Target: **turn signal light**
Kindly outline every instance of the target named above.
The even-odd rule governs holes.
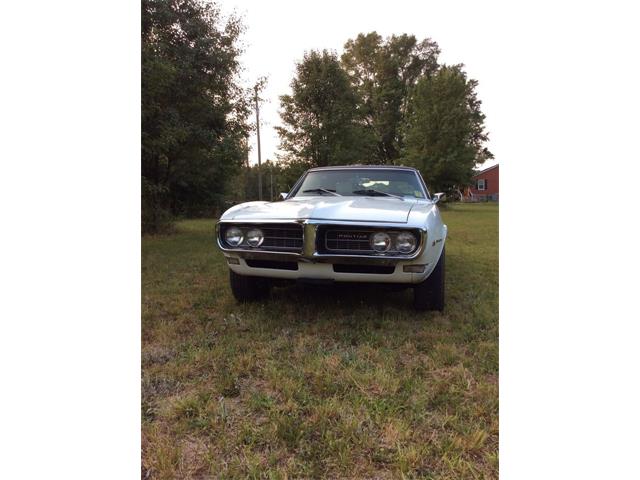
[[[402,270],[406,273],[422,273],[425,271],[426,265],[404,265]]]

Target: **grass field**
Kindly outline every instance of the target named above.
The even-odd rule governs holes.
[[[411,291],[389,292],[375,288],[288,287],[273,290],[271,298],[263,303],[238,305],[230,294],[227,265],[213,242],[214,220],[181,221],[175,235],[142,238],[142,476],[153,478],[498,478],[498,205],[486,204],[457,204],[442,211],[449,228],[446,271],[446,308],[444,313],[416,313],[411,308]]]

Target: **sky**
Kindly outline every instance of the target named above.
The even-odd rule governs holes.
[[[332,0],[320,2],[293,1],[219,0],[223,14],[235,13],[243,17],[246,31],[243,37],[244,51],[242,61],[245,69],[242,76],[247,86],[253,84],[257,78],[264,75],[268,77],[268,84],[262,96],[265,100],[260,111],[262,160],[275,159],[279,141],[274,127],[280,124],[279,109],[279,96],[290,92],[289,85],[294,75],[296,62],[301,60],[306,50],[327,48],[341,53],[344,42],[360,33],[375,31],[386,37],[395,34],[414,34],[419,40],[429,37],[436,41],[441,49],[440,62],[450,64],[464,63],[469,77],[478,80],[477,96],[483,103],[483,111],[487,117],[485,123],[489,136],[488,148],[496,155],[494,160],[485,162],[484,167],[500,162],[499,126],[492,114],[495,99],[501,96],[500,85],[492,82],[498,72],[495,46],[503,41],[497,30],[482,20],[494,14],[490,7],[476,5],[480,3],[405,1],[396,2]],[[257,164],[257,142],[254,134],[250,140],[250,163]]]

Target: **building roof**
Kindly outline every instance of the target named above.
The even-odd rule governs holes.
[[[478,176],[487,172],[495,168],[499,167],[499,164],[495,164],[497,165],[494,165],[485,169],[478,171],[475,172],[472,178]]]

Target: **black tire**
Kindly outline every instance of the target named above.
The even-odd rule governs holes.
[[[445,250],[444,246],[441,255],[435,268],[429,277],[414,287],[414,307],[418,310],[432,310],[443,311],[444,307],[445,281]]]
[[[230,284],[233,295],[238,302],[244,302],[258,300],[268,296],[270,289],[270,284],[269,280],[265,278],[240,275],[230,270]]]

